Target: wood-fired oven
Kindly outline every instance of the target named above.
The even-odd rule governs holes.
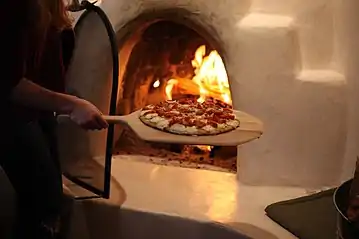
[[[346,131],[347,89],[346,79],[337,66],[341,60],[335,51],[333,42],[339,39],[339,33],[332,27],[335,8],[320,8],[327,0],[307,2],[296,8],[285,8],[286,4],[281,2],[281,8],[266,9],[264,1],[246,0],[240,1],[192,0],[132,0],[106,0],[101,3],[101,7],[108,17],[114,41],[109,41],[109,33],[98,14],[92,11],[83,13],[77,21],[76,29],[77,43],[72,63],[69,69],[67,87],[68,92],[90,100],[106,114],[127,114],[139,109],[149,103],[155,103],[169,98],[194,97],[215,97],[233,105],[234,109],[246,111],[259,117],[265,124],[265,133],[261,140],[244,147],[224,147],[176,145],[146,143],[140,140],[126,127],[118,125],[102,132],[85,132],[71,125],[60,125],[59,131],[61,154],[65,173],[87,188],[104,196],[108,196],[111,164],[117,160],[134,160],[151,163],[229,171],[237,174],[243,181],[272,185],[286,184],[315,186],[336,184],[338,177],[337,167],[341,167],[345,148]],[[208,69],[217,81],[204,86],[197,82],[201,68],[210,66],[211,61],[222,62],[220,69]]]

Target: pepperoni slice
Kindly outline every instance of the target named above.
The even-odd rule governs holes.
[[[214,109],[210,108],[207,108],[206,111],[206,113],[211,114],[214,112]]]
[[[162,102],[156,105],[148,105],[142,109],[148,111],[144,115],[155,113],[162,117],[170,120],[169,125],[177,124],[181,124],[187,126],[194,126],[198,128],[202,128],[208,125],[217,128],[219,124],[225,124],[228,120],[232,120],[236,118],[233,112],[232,106],[220,100],[212,98],[207,98],[203,103],[198,102],[196,98],[184,98],[177,101],[168,101]]]
[[[217,126],[219,125],[215,122],[210,120],[209,119],[208,124],[215,128],[219,127]]]
[[[223,118],[227,120],[234,120],[235,119],[235,115],[230,114],[228,115],[224,115]]]
[[[206,126],[206,122],[202,120],[196,120],[195,125],[197,128],[202,128]]]
[[[190,118],[189,125],[190,126],[195,126],[196,124],[196,120],[192,118],[191,120]]]
[[[172,104],[171,106],[170,104],[170,109],[177,109],[179,105],[177,104]]]
[[[221,111],[216,110],[216,111],[213,112],[213,115],[219,117],[220,117],[225,114]]]
[[[182,121],[181,117],[174,117],[170,120],[169,124],[170,126],[174,124],[181,123],[182,123]]]
[[[183,108],[179,110],[183,113],[189,113],[193,111],[189,108]]]
[[[167,112],[163,115],[165,118],[173,118],[174,114]]]
[[[222,118],[217,117],[219,116],[214,115],[212,118],[212,119],[214,122],[219,123],[221,119]]]
[[[196,115],[202,115],[206,112],[203,110],[198,110],[196,113]]]

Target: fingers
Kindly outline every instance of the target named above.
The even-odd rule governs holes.
[[[98,129],[105,129],[109,127],[107,126],[109,126],[107,122],[103,117],[102,115],[97,115],[95,119],[97,123],[97,124],[100,128]]]
[[[106,129],[108,126],[108,124],[106,120],[99,114],[95,114],[90,117],[89,118],[89,119],[84,122],[80,124],[81,127],[87,130],[99,130]]]
[[[78,100],[76,106],[70,115],[74,122],[78,124],[81,127],[87,130],[100,130],[104,129],[108,127],[108,123],[106,121],[103,117],[101,112],[94,105],[89,102],[85,100]]]

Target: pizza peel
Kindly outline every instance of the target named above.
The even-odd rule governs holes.
[[[144,124],[139,118],[141,110],[139,110],[128,115],[120,116],[113,116],[105,115],[104,118],[110,124],[121,124],[129,126],[136,134],[141,139],[145,141],[164,143],[203,145],[222,146],[237,146],[251,141],[260,137],[263,132],[263,123],[258,119],[246,113],[239,111],[233,111],[240,122],[240,126],[234,130],[222,134],[206,136],[190,136],[174,134],[155,129]],[[58,122],[61,123],[71,121],[69,115],[58,115]]]

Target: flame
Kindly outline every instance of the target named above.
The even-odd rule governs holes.
[[[153,83],[153,87],[156,88],[158,88],[160,86],[160,82],[161,81],[157,80]]]
[[[201,150],[206,151],[211,151],[213,147],[213,146],[200,145],[197,145],[195,146]]]
[[[166,84],[165,91],[167,100],[172,100],[172,91],[174,87],[174,86],[178,84],[178,80],[174,79],[169,79],[171,80],[167,81],[167,86]]]
[[[195,74],[192,79],[192,80],[198,88],[199,94],[198,102],[204,102],[207,97],[212,97],[227,103],[232,104],[231,96],[227,74],[222,58],[216,50],[211,51],[206,57],[206,46],[202,45],[196,50],[194,58],[191,63],[194,69]],[[180,84],[180,81],[176,79],[170,79],[167,83],[165,91],[167,99],[172,99],[172,91],[175,85]]]

